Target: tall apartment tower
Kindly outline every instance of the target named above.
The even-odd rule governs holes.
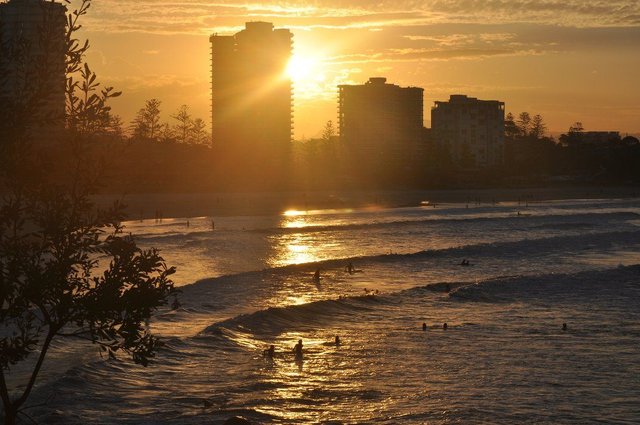
[[[486,167],[501,164],[503,160],[505,103],[497,101],[485,101],[463,95],[451,95],[449,102],[436,102],[431,112],[432,124],[432,132],[434,140],[449,150],[452,159],[457,165],[473,167]]]
[[[385,78],[378,77],[369,79],[367,83],[360,85],[339,85],[339,127],[340,137],[345,147],[355,153],[363,160],[370,159],[375,162],[400,158],[406,153],[410,153],[421,143],[423,132],[423,89],[415,87],[402,87],[387,83]]]
[[[39,138],[45,138],[56,130],[64,128],[66,69],[66,7],[58,2],[40,0],[11,0],[0,5],[0,105],[1,118],[11,120],[28,118],[27,130],[30,135]]]
[[[232,36],[222,36],[215,34],[210,37],[212,56],[212,129],[213,143],[230,149],[248,147],[254,149],[266,149],[286,146],[292,140],[292,88],[291,81],[286,75],[286,68],[292,53],[292,33],[286,29],[274,29],[273,24],[265,22],[247,22],[243,30]]]

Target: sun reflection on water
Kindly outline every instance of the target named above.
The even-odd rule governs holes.
[[[304,215],[306,215],[306,213],[305,211],[295,210],[288,210],[283,213],[283,216],[288,217],[296,217]]]
[[[280,333],[273,342],[277,347],[275,360],[268,367],[261,369],[262,381],[270,384],[267,397],[280,403],[262,405],[257,410],[267,415],[279,418],[289,423],[301,423],[334,421],[340,418],[336,412],[343,411],[358,403],[358,408],[348,416],[354,419],[360,417],[372,417],[374,411],[381,408],[385,401],[376,386],[363,385],[362,368],[369,370],[372,364],[364,355],[366,351],[358,344],[353,344],[358,338],[353,334],[344,335],[344,329],[326,328],[309,331],[292,331]],[[303,361],[293,361],[293,347],[300,338],[303,342]],[[343,344],[336,346],[332,338],[340,332],[345,338]],[[313,400],[313,408],[308,404]]]
[[[311,233],[285,233],[274,236],[272,245],[275,251],[269,261],[269,265],[275,267],[293,264],[302,264],[320,261],[323,257],[319,254],[323,251],[324,242],[318,240],[317,234]],[[306,211],[293,210],[283,212],[280,223],[280,228],[303,228],[314,224]]]
[[[300,294],[298,295],[291,295],[287,297],[283,304],[284,305],[304,305],[314,300],[311,296],[304,294]]]
[[[289,262],[295,264],[299,264],[311,262],[315,260],[314,256],[311,253],[311,247],[308,245],[295,243],[295,241],[290,242],[292,243],[287,244],[287,257],[289,258]]]

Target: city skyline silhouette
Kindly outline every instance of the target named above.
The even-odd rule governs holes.
[[[107,83],[124,91],[125,96],[114,101],[114,109],[128,122],[145,99],[160,98],[170,111],[187,102],[198,117],[209,116],[209,35],[230,35],[240,31],[246,22],[263,20],[291,30],[295,39],[294,60],[301,66],[294,81],[295,99],[295,139],[318,137],[326,120],[336,120],[337,85],[342,84],[362,84],[371,77],[384,76],[398,85],[424,87],[426,109],[456,93],[484,99],[498,99],[506,103],[507,111],[537,111],[547,119],[550,131],[556,134],[567,130],[572,123],[579,120],[592,130],[618,130],[624,133],[640,133],[636,123],[638,88],[633,79],[640,60],[633,53],[640,40],[640,32],[632,17],[638,6],[619,7],[619,2],[612,2],[603,10],[589,7],[588,1],[579,9],[566,2],[555,1],[551,4],[520,6],[518,1],[500,7],[488,4],[474,11],[465,10],[461,2],[409,8],[406,14],[394,15],[386,4],[376,10],[363,3],[358,7],[347,4],[318,7],[261,5],[233,7],[203,5],[200,9],[177,4],[170,18],[161,17],[162,1],[154,9],[135,3],[119,3],[113,8],[104,3],[93,5],[91,20],[84,28],[94,47],[87,58]],[[430,116],[425,112],[425,126],[430,127]],[[146,20],[138,19],[139,14],[146,14]]]

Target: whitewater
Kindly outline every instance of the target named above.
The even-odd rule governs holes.
[[[410,207],[304,211],[287,211],[277,215],[179,218],[128,222],[125,229],[135,235],[142,247],[158,247],[168,264],[179,268],[174,280],[181,288],[180,308],[159,310],[149,326],[166,342],[152,365],[144,368],[124,359],[101,359],[95,346],[58,340],[31,400],[30,416],[40,424],[218,424],[237,414],[259,424],[364,424],[543,423],[547,424],[640,423],[640,199],[601,199],[477,204],[428,204]],[[304,360],[296,362],[291,350],[300,338],[304,345]],[[274,344],[275,358],[265,358],[262,351]],[[312,279],[318,269],[321,280]]]

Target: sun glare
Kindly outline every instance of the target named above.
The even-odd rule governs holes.
[[[286,73],[289,78],[295,83],[302,84],[310,82],[318,82],[323,81],[325,77],[322,69],[323,65],[321,60],[317,57],[295,54],[290,60],[287,66]]]
[[[295,55],[290,60],[287,67],[287,75],[294,81],[298,81],[307,79],[312,73],[314,69],[315,64],[313,59],[306,57]]]

